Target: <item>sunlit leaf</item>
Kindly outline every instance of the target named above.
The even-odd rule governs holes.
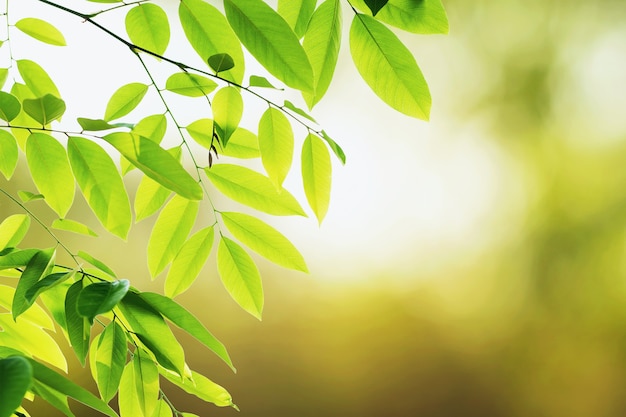
[[[166,82],[166,89],[174,93],[190,97],[200,97],[209,94],[217,87],[218,84],[208,78],[203,76],[186,72],[179,72],[171,75]]]
[[[337,157],[342,163],[344,165],[346,161],[346,157],[344,152],[342,148],[323,130],[322,131],[322,137],[328,144],[331,149]]]
[[[98,131],[109,130],[117,127],[111,124],[110,124],[102,119],[96,119],[80,118],[80,117],[76,120],[84,131]]]
[[[134,370],[134,365],[131,361],[124,367],[119,386],[118,403],[121,417],[132,417],[136,416],[140,417],[144,417],[139,403],[139,399],[135,393],[136,377]]]
[[[169,297],[174,297],[186,291],[197,278],[211,251],[214,238],[214,228],[211,226],[198,231],[185,242],[176,255],[168,272],[165,282],[165,294]]]
[[[167,403],[164,399],[159,399],[157,404],[151,417],[171,417],[173,416],[172,411],[168,404]],[[181,415],[185,416],[185,413],[181,413]]]
[[[0,88],[2,88],[6,82],[7,79],[9,74],[9,69],[7,68],[0,68]],[[0,46],[1,48],[2,44],[0,41]]]
[[[87,318],[79,315],[77,309],[77,302],[79,294],[83,288],[84,282],[81,280],[72,284],[67,291],[64,302],[64,308],[67,332],[69,341],[80,362],[84,366],[89,347],[90,329],[91,327]]]
[[[195,221],[198,210],[198,203],[178,196],[174,196],[163,209],[159,215],[153,228],[148,242],[147,253],[147,257],[150,274],[154,278],[172,261],[183,245]]]
[[[314,93],[303,93],[304,98],[310,108],[320,101],[328,89],[334,74],[340,48],[341,36],[341,26],[342,22],[341,13],[341,6],[339,0],[325,0],[314,13],[306,33],[304,37],[303,46],[310,60],[314,74]]]
[[[259,143],[257,135],[246,129],[239,127],[233,133],[230,138],[227,146],[223,148],[220,148],[219,154],[221,155],[244,159],[256,158],[260,156]]]
[[[188,333],[199,341],[221,358],[234,372],[235,369],[224,345],[211,334],[197,318],[183,307],[170,298],[156,293],[144,292],[140,294],[141,298],[152,306],[156,310],[175,325]]]
[[[309,205],[315,214],[320,224],[323,220],[327,212],[330,201],[330,197],[332,173],[332,167],[328,150],[320,138],[312,134],[309,134],[303,144],[301,158],[301,167],[303,183],[305,192]]]
[[[391,107],[404,114],[421,119],[428,120],[431,106],[431,96],[425,80],[412,54],[393,32],[370,16],[357,14],[353,19],[350,31],[350,48],[353,60],[360,74],[374,92],[386,103]]]
[[[317,122],[312,116],[302,109],[296,106],[291,102],[289,100],[285,100],[284,103],[284,107],[290,110],[299,115],[304,117],[309,120],[315,123],[317,123]]]
[[[0,225],[0,250],[11,247],[17,246],[22,240],[28,231],[31,221],[29,216],[24,214],[16,214],[5,217]]]
[[[182,379],[174,374],[165,370],[159,370],[161,374],[169,381],[176,385],[188,393],[194,395],[203,400],[214,404],[220,407],[224,407],[228,406],[236,408],[232,401],[232,397],[224,388],[200,374],[192,370],[192,379],[186,378]]]
[[[243,113],[243,108],[244,104],[239,89],[235,87],[229,86],[221,89],[214,95],[212,106],[214,121],[218,125],[221,130],[220,138],[224,146],[227,146],[228,141],[233,132],[237,129]]]
[[[12,415],[14,411],[18,408],[31,385],[33,373],[31,365],[24,357],[18,356],[14,356],[0,359],[0,393],[0,417],[8,417]]]
[[[148,90],[148,86],[141,83],[131,83],[123,86],[116,90],[107,104],[104,117],[104,120],[108,122],[122,117],[131,112],[141,102]]]
[[[269,178],[248,168],[237,165],[227,164],[218,164],[205,171],[212,184],[222,193],[235,201],[269,214],[276,215],[300,215],[307,217],[297,200],[284,188],[277,189]]]
[[[447,16],[441,0],[389,0],[387,4],[376,15],[376,19],[412,33],[421,33],[428,34],[441,33],[443,34],[448,33],[449,25]],[[366,13],[370,12],[364,0],[352,0],[351,2],[354,7]]]
[[[262,315],[263,305],[263,292],[260,274],[253,260],[249,254],[235,242],[226,237],[222,237],[218,248],[217,257],[218,272],[225,287],[234,300],[246,311],[260,320]]]
[[[26,203],[31,201],[44,199],[44,196],[41,194],[37,194],[27,191],[20,190],[19,192],[18,190],[18,195],[22,202]]]
[[[141,180],[136,192],[134,205],[135,215],[135,222],[138,222],[156,213],[163,205],[172,192],[147,176],[144,176]]]
[[[33,304],[31,308],[25,312],[20,317],[21,319],[26,320],[35,325],[43,329],[54,330],[54,324],[48,313],[42,307],[37,304]],[[13,287],[2,285],[0,285],[0,306],[8,311],[10,310],[15,291]]]
[[[167,129],[167,119],[164,114],[154,114],[141,119],[131,130],[132,133],[149,139],[158,144],[162,142]]]
[[[31,389],[34,394],[39,397],[58,410],[68,417],[76,417],[71,411],[69,407],[67,395],[62,394],[57,391],[38,381],[34,380]]]
[[[281,16],[262,0],[224,0],[224,6],[227,19],[233,29],[246,48],[270,73],[290,87],[304,91],[313,92],[313,71],[310,63],[297,37],[288,24]]]
[[[193,200],[201,200],[203,197],[203,192],[201,187],[172,155],[163,149],[157,144],[152,141],[141,136],[123,132],[118,132],[104,136],[103,139],[110,143],[124,156],[128,159],[145,174],[167,188],[186,198]]]
[[[77,310],[80,315],[88,318],[91,324],[97,315],[105,313],[114,308],[127,293],[130,285],[128,280],[123,279],[111,282],[97,282],[84,287],[79,294],[77,302]]]
[[[134,391],[140,406],[143,416],[151,416],[158,403],[159,389],[159,375],[157,366],[147,352],[140,348],[136,348],[134,356],[133,362],[133,367],[135,383]]]
[[[270,88],[279,90],[283,90],[283,89],[275,87],[274,85],[267,80],[267,78],[261,76],[251,75],[249,79],[249,86],[252,87],[257,87]]]
[[[213,119],[202,118],[204,119],[199,119],[193,122],[186,127],[187,131],[194,141],[202,146],[207,149],[211,149],[212,146],[214,146],[213,135]]]
[[[44,277],[28,289],[25,294],[25,297],[28,303],[33,303],[36,299],[41,293],[50,289],[73,277],[76,272],[72,270],[67,272],[61,272],[50,274]]]
[[[31,98],[35,98],[34,93],[24,84],[18,82],[14,82],[10,89],[10,93],[17,97],[21,101]],[[17,126],[25,126],[40,127],[40,124],[25,113],[22,109],[16,118],[11,123]],[[20,149],[24,150],[27,138],[31,134],[27,129],[12,128],[11,132],[16,139]]]
[[[37,249],[25,249],[23,250],[17,250],[2,256],[0,256],[0,269],[10,269],[22,267],[26,266],[35,254],[40,251]]]
[[[15,26],[24,33],[40,41],[51,45],[60,46],[65,46],[66,42],[62,33],[54,26],[46,21],[36,18],[23,18],[15,23]]]
[[[55,219],[51,225],[53,229],[61,230],[75,233],[87,236],[97,237],[98,235],[91,229],[87,226],[79,222],[69,219]]]
[[[16,118],[19,114],[22,107],[18,98],[11,94],[6,92],[0,91],[0,119],[5,121],[10,122]]]
[[[32,118],[38,122],[43,126],[47,125],[53,121],[61,118],[66,109],[65,102],[59,98],[51,94],[47,94],[41,97],[33,99],[23,99],[23,110]]]
[[[95,357],[96,378],[99,392],[101,397],[105,402],[109,402],[116,393],[119,387],[121,392],[120,382],[127,355],[127,345],[125,333],[123,329],[116,321],[111,321],[98,338]]]
[[[123,239],[127,236],[131,223],[131,214],[130,205],[126,191],[120,175],[113,161],[106,151],[95,142],[81,137],[70,137],[68,141],[68,153],[70,164],[77,182],[87,202],[102,224],[107,230]]]
[[[284,267],[301,271],[309,272],[303,257],[292,243],[283,235],[275,229],[257,218],[243,213],[227,212],[222,212],[221,214],[224,224],[233,235],[237,239],[251,249],[275,263]]]
[[[120,310],[130,326],[135,335],[155,356],[159,364],[166,368],[176,372],[181,376],[184,374],[185,362],[183,349],[172,333],[159,312],[136,294],[131,291],[126,296],[119,305]]]
[[[81,250],[76,255],[89,263],[101,271],[112,277],[116,278],[116,275],[112,269],[100,260],[95,258],[91,255]]]
[[[233,68],[219,74],[223,78],[238,83],[242,82],[245,70],[244,55],[239,41],[222,13],[215,7],[202,0],[182,0],[179,6],[179,17],[185,34],[191,45],[203,61],[208,63],[208,58],[216,54],[225,53],[231,56],[235,64]]]
[[[65,149],[58,141],[51,136],[43,133],[33,133],[27,138],[26,149],[26,156],[33,181],[40,193],[44,195],[46,203],[61,217],[65,217],[73,202],[75,189],[74,180]]]
[[[50,94],[58,98],[62,97],[57,87],[45,70],[38,64],[30,60],[23,59],[16,61],[19,73],[27,86],[33,94],[33,97],[21,97],[24,98],[33,98],[45,96],[46,94]]]
[[[293,131],[290,122],[282,112],[277,109],[270,107],[263,114],[259,122],[258,135],[259,146],[262,162],[265,169],[276,188],[280,188],[291,166],[293,156],[294,142]]]
[[[150,51],[160,55],[164,53],[167,48],[170,38],[170,28],[168,18],[166,13],[162,8],[155,4],[151,3],[142,3],[130,9],[127,14],[125,20],[126,30],[131,41],[136,45]]]
[[[302,38],[309,25],[309,22],[314,12],[317,0],[278,0],[278,12],[285,20],[294,31],[298,38]]]
[[[210,67],[217,73],[227,71],[233,68],[235,65],[233,58],[228,54],[224,53],[219,53],[221,54],[216,54],[209,57],[207,61]]]
[[[55,252],[54,248],[49,248],[38,252],[32,257],[26,266],[17,285],[12,305],[12,316],[14,320],[31,306],[34,301],[27,300],[25,296],[28,290],[50,271],[54,263]]]
[[[5,130],[0,130],[0,171],[7,180],[10,180],[16,168],[18,160],[18,146],[15,137],[9,132]]]
[[[373,16],[376,16],[379,11],[387,4],[389,0],[364,0],[365,3],[370,10]]]

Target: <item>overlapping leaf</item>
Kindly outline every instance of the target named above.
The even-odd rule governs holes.
[[[212,106],[214,121],[220,129],[220,138],[224,146],[226,146],[230,137],[237,128],[241,119],[243,112],[243,100],[239,91],[236,87],[229,86],[221,89],[214,95]]]
[[[15,137],[9,132],[5,130],[0,130],[0,173],[2,173],[7,180],[10,180],[16,168],[18,160],[18,146]]]
[[[448,33],[449,27],[447,16],[441,0],[389,0],[376,16],[376,19],[407,31],[414,33],[434,34],[437,33]],[[351,0],[352,5],[363,12],[368,12],[368,8],[366,4],[365,0]]]
[[[72,284],[67,291],[64,303],[64,309],[66,324],[66,329],[70,343],[80,362],[84,366],[89,347],[90,330],[91,328],[90,324],[86,317],[79,315],[77,309],[77,302],[79,294],[83,288],[83,281],[81,280]]]
[[[312,16],[314,12],[317,0],[278,0],[278,12],[285,20],[294,31],[298,38],[302,37],[306,31]]]
[[[3,375],[0,379],[0,417],[9,417],[18,408],[31,385],[33,373],[31,364],[23,357],[19,356],[14,356],[0,359],[0,375]]]
[[[214,235],[214,227],[210,226],[199,231],[193,235],[183,244],[173,260],[171,267],[168,272],[165,282],[165,294],[172,298],[186,291],[196,279],[207,260],[213,245]]]
[[[28,262],[17,285],[12,305],[12,315],[14,320],[31,306],[34,300],[27,300],[25,296],[28,290],[50,271],[54,264],[55,252],[54,248],[38,251]]]
[[[116,321],[112,321],[106,327],[97,340],[97,345],[95,348],[95,360],[96,378],[99,392],[101,397],[105,402],[109,402],[118,390],[127,355],[127,347],[126,336],[124,330]]]

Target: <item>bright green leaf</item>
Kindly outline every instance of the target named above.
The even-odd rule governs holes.
[[[24,250],[17,250],[2,256],[0,256],[0,270],[17,268],[26,266],[35,254],[36,254],[40,251],[37,249],[26,249]]]
[[[143,416],[151,416],[158,403],[159,391],[159,375],[157,366],[151,357],[142,348],[137,348],[134,355],[133,364],[134,379],[135,384],[134,391],[140,406]]]
[[[313,71],[310,63],[297,37],[284,19],[267,4],[261,0],[225,0],[224,5],[226,16],[231,26],[248,51],[273,75],[287,85],[298,90],[312,92],[314,88],[313,81]]]
[[[9,132],[5,130],[0,130],[0,173],[2,173],[7,180],[10,180],[16,168],[18,160],[18,146],[15,137]]]
[[[164,187],[149,177],[144,176],[141,180],[136,192],[134,204],[135,216],[135,222],[138,222],[154,214],[160,209],[171,194],[171,190]]]
[[[205,170],[207,176],[215,187],[226,196],[238,202],[266,213],[274,215],[299,215],[306,216],[297,200],[284,188],[277,189],[269,178],[248,168],[237,165],[227,164],[219,164]]]
[[[179,196],[174,196],[163,209],[159,215],[153,229],[148,242],[147,253],[147,257],[150,274],[154,278],[172,261],[183,245],[195,221],[199,206],[197,202],[188,200]]]
[[[116,321],[112,321],[106,327],[98,339],[97,344],[95,358],[96,379],[100,396],[105,402],[109,402],[116,393],[120,384],[127,355],[127,344],[125,332],[121,326]]]
[[[66,109],[65,102],[59,98],[51,94],[47,94],[43,96],[35,99],[23,99],[23,110],[32,118],[38,122],[43,126],[47,125],[53,121],[61,118]]]
[[[428,120],[431,106],[431,96],[425,80],[412,54],[397,37],[394,33],[372,17],[358,13],[353,19],[350,31],[350,47],[353,60],[360,74],[374,92],[386,103],[391,107],[404,114],[421,119]]]
[[[29,216],[24,214],[14,214],[6,217],[0,225],[0,250],[10,247],[15,247],[20,243],[28,231],[31,221]]]
[[[16,61],[19,73],[26,85],[34,95],[27,98],[33,98],[42,97],[48,94],[50,94],[58,98],[62,97],[58,89],[46,71],[38,64],[30,60],[23,59]]]
[[[210,56],[207,61],[209,66],[217,73],[227,71],[233,68],[235,65],[233,58],[228,54],[224,53],[221,53]]]
[[[294,31],[298,38],[302,38],[309,25],[309,22],[314,12],[317,0],[278,0],[278,12],[285,20]]]
[[[242,117],[244,104],[239,89],[235,87],[229,86],[221,89],[216,93],[213,99],[212,108],[214,120],[221,130],[221,134],[220,138],[224,147],[226,147],[229,139],[232,134],[237,128]]]
[[[24,84],[18,82],[14,82],[9,92],[20,100],[21,103],[24,99],[35,98],[34,93]],[[37,122],[25,113],[22,109],[16,118],[11,123],[18,126],[42,127]],[[11,128],[11,132],[15,137],[20,148],[24,151],[27,138],[30,134],[29,130],[15,128]]]
[[[263,305],[263,292],[260,274],[253,260],[248,253],[235,242],[223,236],[218,247],[217,259],[218,272],[225,287],[233,299],[246,311],[261,320]]]
[[[104,136],[103,139],[110,143],[125,157],[130,161],[145,174],[167,188],[186,198],[194,200],[201,200],[203,197],[203,192],[201,187],[172,155],[163,149],[157,144],[152,141],[141,136],[123,132],[118,132]]]
[[[60,411],[68,417],[76,417],[71,411],[69,407],[68,401],[68,397],[51,388],[46,385],[34,380],[30,390],[37,396],[41,398],[49,404],[55,408]]]
[[[310,108],[320,101],[328,89],[334,74],[340,48],[341,36],[341,6],[339,0],[325,0],[314,13],[307,31],[304,38],[303,46],[310,60],[314,74],[314,93],[303,93],[304,98]]]
[[[303,183],[305,192],[309,205],[315,214],[320,225],[327,212],[330,200],[331,183],[332,175],[332,167],[328,150],[320,138],[310,133],[303,144],[301,158],[301,167]]]
[[[301,116],[302,116],[315,123],[317,123],[317,121],[309,114],[307,112],[296,106],[291,102],[289,100],[285,100],[284,103],[284,107],[288,109]]]
[[[242,82],[245,70],[244,55],[239,41],[222,13],[215,7],[202,0],[182,0],[179,7],[179,17],[185,34],[191,45],[203,61],[207,62],[208,58],[219,53],[227,53],[232,57],[235,64],[233,68],[220,74],[223,78],[238,83]]]
[[[132,362],[130,362],[124,367],[119,387],[118,403],[121,417],[144,417],[137,397],[135,393],[136,379],[135,381],[136,376],[134,370],[134,366]]]
[[[346,163],[346,157],[344,152],[342,148],[323,130],[322,131],[322,137],[328,144],[331,149],[340,161],[344,164]]]
[[[132,133],[149,139],[158,144],[162,142],[167,129],[167,120],[164,114],[154,114],[141,119],[132,129]]]
[[[91,326],[87,318],[80,316],[77,310],[77,303],[78,297],[83,288],[84,282],[81,280],[72,284],[67,291],[64,302],[64,308],[67,332],[69,341],[81,364],[84,366],[89,347],[90,330]]]
[[[79,137],[70,137],[68,141],[68,155],[75,178],[87,202],[102,224],[107,230],[124,240],[127,236],[132,222],[130,204],[122,179],[112,159],[102,147],[93,141]]]
[[[159,399],[157,404],[151,417],[171,417],[173,416],[171,408],[169,406],[165,400],[161,398],[162,399]],[[186,413],[182,413],[183,417]]]
[[[19,114],[22,108],[20,102],[17,97],[11,94],[6,92],[0,91],[0,119],[5,121],[10,122],[16,118]]]
[[[237,239],[251,249],[275,263],[284,267],[301,271],[309,272],[303,257],[292,243],[283,235],[275,229],[257,218],[246,214],[231,212],[222,212],[221,214],[224,224],[233,235]]]
[[[55,139],[51,136],[43,133],[33,133],[27,138],[26,149],[26,155],[32,178],[40,193],[44,195],[46,203],[61,217],[65,217],[73,202],[75,189],[73,176],[64,147]]]
[[[162,370],[159,371],[166,379],[179,387],[188,393],[193,395],[205,401],[210,402],[220,407],[224,407],[228,406],[236,408],[232,401],[232,397],[224,388],[200,374],[192,370],[192,379],[186,378],[182,380],[173,373]]]
[[[28,290],[40,280],[44,276],[49,272],[54,264],[55,252],[54,248],[49,248],[38,252],[32,257],[26,266],[17,285],[12,305],[12,316],[14,320],[31,306],[34,301],[28,301],[25,296]]]
[[[128,280],[123,279],[111,282],[98,282],[88,285],[79,293],[77,303],[77,310],[80,315],[88,318],[91,324],[97,315],[105,313],[114,308],[127,293],[130,286]]]
[[[41,293],[50,289],[58,285],[74,276],[75,271],[70,271],[66,272],[62,272],[50,274],[46,276],[40,280],[28,289],[25,294],[25,297],[28,303],[33,303],[36,299]]]
[[[110,99],[106,107],[104,120],[108,122],[125,116],[138,106],[144,97],[148,90],[148,86],[141,83],[131,83],[123,86],[116,90]]]
[[[189,97],[199,97],[204,96],[212,92],[218,86],[215,82],[206,77],[199,75],[186,72],[179,72],[171,75],[166,82],[166,88],[167,90],[177,94]]]
[[[448,33],[449,25],[447,16],[441,0],[389,0],[376,16],[376,19],[399,28],[413,33],[434,34],[443,34]],[[352,5],[364,12],[369,12],[368,8],[363,0],[351,0]]]
[[[214,227],[210,226],[199,231],[193,235],[185,242],[176,255],[168,272],[165,282],[165,294],[169,297],[174,297],[186,291],[196,279],[207,260],[213,245],[214,235]]]
[[[24,33],[42,42],[57,46],[65,46],[66,42],[62,33],[55,27],[51,24],[43,20],[36,18],[23,18],[16,22],[15,26]]]
[[[228,145],[224,148],[220,148],[219,154],[221,155],[244,159],[256,158],[260,156],[259,144],[258,137],[250,131],[244,128],[238,127],[233,133],[228,141]]]
[[[283,90],[283,89],[275,87],[274,85],[267,80],[267,78],[261,76],[251,75],[249,79],[249,86],[252,87],[257,87],[270,88],[279,90]]]
[[[10,417],[19,406],[31,385],[32,381],[32,368],[30,364],[24,357],[18,356],[14,356],[0,359],[0,393],[0,417]]]
[[[2,88],[6,82],[7,79],[9,74],[9,69],[7,68],[0,68],[0,88]],[[2,43],[0,43],[0,48],[2,45]]]
[[[83,130],[84,131],[100,131],[112,129],[116,127],[116,126],[110,124],[102,119],[77,118],[77,121]]]
[[[265,169],[276,188],[280,188],[290,169],[293,157],[294,141],[293,131],[289,121],[283,113],[276,108],[270,107],[263,114],[259,122],[258,135],[259,146],[262,162]]]
[[[51,227],[54,229],[66,231],[75,233],[87,236],[97,237],[98,235],[91,229],[87,226],[79,222],[69,219],[57,219],[53,221]]]
[[[211,149],[212,146],[214,146],[213,135],[213,129],[214,127],[213,120],[205,118],[199,119],[193,122],[186,127],[186,129],[190,136],[199,144],[207,149]]]
[[[126,15],[125,22],[126,30],[131,41],[136,45],[157,54],[162,55],[167,48],[170,38],[170,28],[167,15],[163,9],[157,5],[152,3],[143,3],[131,8]]]
[[[19,192],[18,190],[18,195],[22,202],[26,203],[31,201],[44,199],[44,196],[41,194],[37,194],[27,191],[20,190]]]
[[[116,278],[116,275],[112,269],[103,262],[95,258],[91,255],[83,251],[78,251],[77,256],[81,258],[89,263],[101,271],[111,276],[112,277]]]
[[[33,304],[31,308],[20,316],[23,319],[28,321],[38,327],[54,331],[54,324],[47,311],[37,304]],[[15,289],[9,286],[0,285],[0,306],[9,311],[11,308],[12,301],[14,297]]]

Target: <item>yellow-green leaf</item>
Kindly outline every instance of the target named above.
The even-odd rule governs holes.
[[[330,197],[332,174],[332,167],[328,150],[320,138],[314,135],[309,134],[303,144],[301,159],[301,166],[304,189],[309,205],[315,214],[320,224],[323,220],[327,212],[330,201]]]
[[[177,94],[189,97],[199,97],[204,96],[212,92],[217,87],[217,83],[203,76],[186,72],[172,74],[166,81],[166,88],[167,90]]]
[[[399,28],[413,33],[434,34],[443,34],[448,33],[449,25],[446,13],[441,0],[389,0],[387,4],[376,15],[376,19]],[[370,13],[368,8],[363,0],[352,0],[351,2],[354,7],[366,13]]]
[[[214,127],[212,119],[205,118],[199,119],[193,122],[186,127],[186,129],[189,134],[196,142],[202,146],[207,149],[211,149],[211,146],[214,146],[213,135],[213,129]]]
[[[135,218],[135,222],[138,222],[156,213],[163,205],[172,192],[172,191],[164,187],[154,180],[147,176],[143,176],[137,189],[134,202]]]
[[[142,3],[130,9],[127,14],[125,21],[126,30],[130,39],[134,44],[157,54],[162,55],[167,48],[170,38],[170,28],[167,15],[163,9],[157,5],[152,3]]]
[[[269,107],[263,114],[259,122],[258,135],[259,146],[262,162],[265,169],[276,188],[280,188],[290,169],[293,157],[294,141],[293,131],[290,122],[282,112],[275,108]]]
[[[92,229],[85,225],[77,221],[69,219],[57,219],[52,222],[51,228],[59,230],[67,231],[88,236],[97,237],[98,235]]]
[[[131,83],[123,86],[116,90],[110,99],[106,107],[104,118],[104,120],[108,122],[123,117],[129,113],[141,102],[148,90],[148,86],[141,83]]]
[[[196,279],[207,260],[213,245],[214,235],[214,227],[210,226],[199,231],[193,235],[185,242],[176,255],[168,272],[165,283],[165,294],[172,298],[186,291]]]
[[[159,393],[159,375],[157,366],[153,360],[143,349],[137,348],[134,355],[133,366],[135,384],[134,391],[138,401],[141,411],[144,416],[152,416],[154,410],[157,406]]]
[[[5,130],[0,130],[0,171],[7,180],[10,180],[16,168],[18,160],[18,146],[15,137],[9,132]]]
[[[186,378],[182,379],[177,375],[166,370],[159,369],[160,374],[164,376],[169,381],[176,385],[188,393],[193,395],[205,401],[210,402],[220,407],[224,407],[229,406],[237,409],[235,405],[233,404],[231,395],[224,388],[200,374],[194,371],[191,372],[192,374],[191,378]]]
[[[27,98],[35,98],[45,96],[46,94],[50,94],[58,98],[61,98],[59,91],[55,84],[45,70],[38,64],[30,60],[23,59],[16,61],[19,73],[28,88],[32,91],[33,95],[32,97],[21,97],[22,99]]]
[[[252,132],[244,128],[239,127],[232,134],[228,142],[228,146],[220,149],[219,154],[221,155],[243,159],[256,158],[260,156],[259,143],[258,137]]]
[[[306,31],[316,6],[317,0],[278,0],[278,12],[285,20],[294,31],[298,38],[302,37]]]
[[[54,26],[46,21],[36,18],[24,18],[16,22],[15,26],[24,33],[42,42],[57,46],[65,46],[66,42],[62,33]]]
[[[127,344],[125,332],[121,326],[115,321],[109,323],[99,337],[97,343],[95,358],[96,379],[101,398],[108,403],[120,387],[120,396],[122,389],[120,382],[127,355]]]
[[[221,89],[214,95],[212,106],[214,121],[221,130],[220,138],[222,142],[223,146],[227,146],[228,141],[233,132],[237,129],[243,113],[243,100],[238,88],[230,86]]]
[[[25,214],[15,214],[6,217],[0,225],[0,250],[7,248],[14,247],[18,245],[27,233],[30,225],[30,217]]]

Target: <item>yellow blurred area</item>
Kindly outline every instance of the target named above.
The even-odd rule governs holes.
[[[266,306],[261,324],[236,307],[223,288],[211,260],[195,286],[176,300],[197,314],[228,348],[239,373],[234,374],[203,347],[180,332],[190,366],[229,389],[244,417],[529,417],[620,417],[626,415],[626,134],[626,7],[624,0],[474,0],[444,0],[451,26],[451,35],[416,39],[400,33],[416,56],[432,89],[434,104],[431,124],[408,120],[379,104],[351,69],[341,70],[316,114],[330,122],[348,156],[347,167],[334,166],[336,179],[329,216],[320,230],[282,219],[274,223],[301,248],[313,272],[310,277],[285,271],[258,258],[264,279]],[[153,218],[136,226],[127,244],[106,236],[73,244],[97,256],[107,247],[106,261],[141,289],[162,292],[163,277],[149,283],[145,261],[145,243]],[[235,416],[235,409],[217,409],[166,385],[168,395],[177,408],[204,416]],[[92,225],[94,221],[80,200],[71,215]],[[30,409],[33,416],[57,416],[37,401]],[[72,360],[70,367],[91,387],[89,373]],[[52,245],[42,236],[29,236],[25,244]],[[76,405],[76,415],[90,416],[88,409]],[[2,213],[18,211],[3,201]],[[29,189],[30,185],[18,181],[14,189]],[[51,214],[38,202],[44,219]],[[339,62],[350,66],[348,55]]]

